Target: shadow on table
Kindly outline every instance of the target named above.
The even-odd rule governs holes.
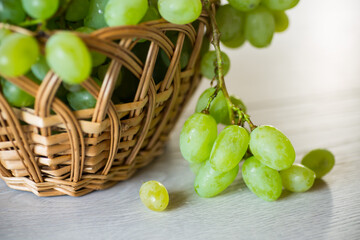
[[[172,192],[169,192],[169,204],[166,210],[167,211],[171,211],[183,206],[186,202],[188,198],[189,197],[187,192],[183,191],[176,191]]]

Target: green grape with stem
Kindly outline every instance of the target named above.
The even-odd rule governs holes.
[[[148,4],[147,0],[109,0],[106,6],[104,15],[106,22],[109,26],[135,25],[138,24],[145,15],[148,9]]]
[[[158,8],[161,16],[166,20],[171,23],[178,24],[188,24],[196,20],[201,14],[202,9],[202,5],[201,0],[180,0],[182,1],[176,0],[158,0]]]
[[[33,64],[37,61],[40,51],[38,44],[35,38],[25,35],[17,33],[13,33],[5,37],[2,41],[0,48],[0,74],[10,77],[15,77],[23,75],[28,72]]]
[[[200,197],[207,198],[213,197],[219,194],[225,190],[235,179],[238,173],[239,169],[239,165],[237,165],[232,169],[227,172],[222,172],[214,170],[211,166],[210,162],[208,160],[200,169],[197,174],[194,184],[194,188],[196,192]]]
[[[49,65],[54,72],[65,82],[69,84],[79,84],[84,81],[90,76],[92,64],[90,52],[84,43],[80,38],[73,34],[69,32],[58,32],[49,38],[46,44],[46,59]]]
[[[46,20],[54,15],[58,9],[59,5],[59,0],[30,0],[32,1],[26,0],[22,0],[22,4],[27,14],[36,19]]]
[[[294,165],[287,169],[280,171],[280,175],[282,179],[282,183],[285,189],[286,189],[293,192],[304,192],[310,189],[313,185],[316,177],[314,172],[310,169],[302,165],[298,164],[294,164]]]
[[[26,14],[24,10],[22,5],[21,0],[1,0],[0,3],[0,22],[5,22],[13,24],[18,24],[22,23],[25,19],[26,18]]]
[[[214,119],[209,115],[202,113],[193,113],[186,121],[181,131],[180,136],[180,150],[184,158],[188,161],[192,163],[199,163],[207,160],[210,156],[211,150],[217,136],[217,125]]]
[[[218,8],[216,14],[216,19],[217,25],[221,34],[221,41],[224,42],[233,40],[237,35],[239,32],[243,32],[244,27],[245,17],[244,13],[241,12],[232,7],[231,5],[227,4],[228,5],[223,5]]]
[[[280,174],[275,170],[266,166],[260,162],[257,158],[253,156],[247,159],[244,163],[242,167],[242,176],[245,183],[248,188],[256,195],[262,199],[266,201],[273,201],[277,200],[280,196],[282,192],[282,182]]]
[[[278,170],[283,170],[288,168],[294,163],[296,155],[295,156],[295,151],[289,139],[279,130],[272,126],[266,125],[262,125],[253,130],[250,135],[250,147],[251,151],[255,157],[265,165],[273,169]]]
[[[215,67],[214,63],[216,60],[216,52],[214,51],[208,51],[202,58],[200,68],[202,75],[211,80],[215,77]],[[230,60],[226,53],[222,52],[221,53],[223,61],[223,72],[224,76],[227,74],[230,69]]]
[[[89,0],[72,0],[68,6],[65,13],[65,19],[68,21],[76,22],[84,19],[88,13],[89,7],[90,5]]]
[[[321,178],[331,171],[335,164],[335,158],[333,154],[328,150],[324,149],[316,149],[311,151],[305,155],[301,162],[302,164],[310,169],[315,172],[316,176],[316,178]]]
[[[210,115],[215,119],[217,123],[221,123],[227,121],[225,120],[230,118],[228,109],[229,109],[228,103],[227,102],[224,96],[222,91],[218,91],[217,95],[213,101],[211,103],[209,111]],[[209,98],[214,94],[215,90],[215,88],[207,88],[201,95],[198,100],[195,110],[195,112],[201,112],[206,108],[209,101]]]
[[[90,3],[88,12],[84,20],[84,26],[89,27],[94,29],[98,29],[103,28],[108,26],[105,20],[104,14],[106,5],[107,5],[108,1],[109,0],[90,0]]]
[[[239,164],[248,148],[249,142],[249,135],[246,129],[240,126],[234,125],[230,125],[225,128],[217,137],[212,148],[209,160],[213,169],[220,172],[227,172],[234,168],[235,166]]]
[[[144,183],[143,183],[141,187],[139,192],[140,198],[142,202],[145,206],[151,210],[156,211],[161,211],[165,210],[168,205],[169,201],[169,195],[167,190],[164,185],[157,181],[149,181]]]
[[[273,14],[267,9],[263,7],[260,7],[246,14],[245,32],[245,36],[248,41],[255,47],[260,48],[267,47],[271,43],[275,29],[275,22]]]
[[[209,111],[210,115],[215,119],[217,123],[221,123],[225,125],[229,125],[231,124],[233,119],[231,119],[232,115],[230,114],[232,110],[231,107],[226,100],[222,91],[220,90],[217,94],[217,96],[212,100]],[[195,112],[200,112],[204,110],[207,106],[210,97],[214,94],[215,90],[215,88],[207,88],[201,95],[198,100],[195,110]],[[231,101],[235,106],[239,108],[245,113],[246,113],[246,107],[242,101],[238,98],[234,96],[230,96]],[[234,119],[235,123],[240,119],[236,118]]]
[[[230,5],[237,9],[237,10],[245,12],[251,11],[257,8],[260,4],[262,0],[228,0]]]
[[[90,51],[92,62],[92,67],[96,67],[102,65],[106,60],[106,56],[102,54],[95,51]],[[88,27],[81,27],[75,30],[75,31],[88,34],[89,34],[96,30]]]

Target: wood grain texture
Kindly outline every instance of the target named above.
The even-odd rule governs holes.
[[[25,239],[196,239],[339,239],[360,239],[360,124],[360,16],[358,12],[360,1],[352,0],[343,5],[334,0],[326,1],[301,1],[296,9],[289,11],[291,23],[289,31],[276,37],[271,47],[264,50],[256,50],[247,45],[243,49],[230,52],[233,66],[228,78],[230,91],[235,92],[244,99],[256,124],[274,124],[289,136],[297,152],[297,163],[311,148],[329,148],[336,155],[336,166],[323,180],[318,180],[309,192],[296,194],[284,192],[280,200],[272,203],[262,201],[248,190],[240,177],[220,196],[210,199],[199,198],[193,190],[194,177],[179,151],[179,134],[181,126],[194,109],[196,98],[209,84],[205,79],[175,129],[167,146],[166,153],[147,168],[140,171],[131,179],[107,190],[95,192],[80,198],[65,197],[39,198],[30,193],[16,191],[8,188],[0,181],[0,240]],[[163,182],[170,193],[170,209],[161,213],[152,212],[144,207],[139,199],[138,192],[143,181],[156,180]]]

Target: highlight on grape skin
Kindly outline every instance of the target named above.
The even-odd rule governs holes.
[[[167,190],[164,185],[163,186],[160,182],[154,181],[149,181],[144,183],[143,183],[141,187],[139,192],[140,198],[142,202],[145,206],[151,210],[156,211],[161,211],[165,210],[168,205],[169,201],[169,195]]]

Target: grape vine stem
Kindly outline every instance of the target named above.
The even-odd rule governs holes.
[[[250,119],[250,116],[248,115],[239,108],[233,104],[231,100],[228,92],[226,86],[223,70],[223,61],[221,53],[220,44],[220,39],[221,35],[216,22],[215,13],[216,6],[215,4],[219,1],[209,0],[204,0],[204,6],[209,16],[212,29],[212,43],[214,47],[216,53],[215,70],[215,77],[217,81],[217,85],[215,91],[212,96],[210,96],[208,103],[206,107],[203,112],[208,113],[212,102],[216,97],[219,91],[222,91],[225,98],[232,110],[230,113],[230,116],[232,120],[232,124],[235,124],[234,113],[239,117],[238,125],[245,120],[249,125],[252,130],[256,128],[256,124],[255,126]]]

